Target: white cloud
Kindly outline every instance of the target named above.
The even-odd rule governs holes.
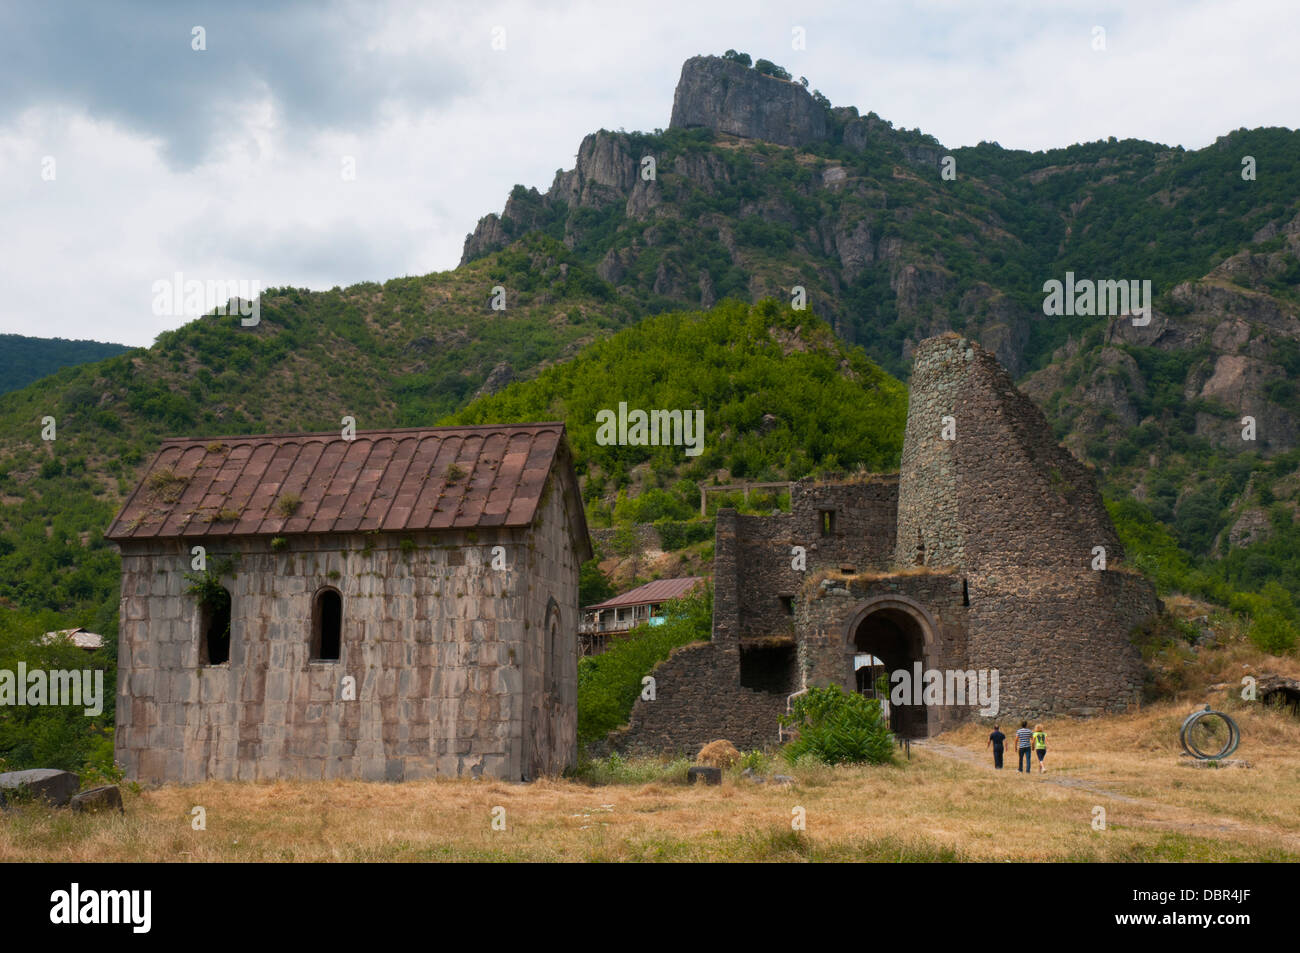
[[[548,188],[557,167],[570,168],[582,136],[599,128],[651,129],[667,125],[681,62],[690,55],[735,48],[778,61],[841,104],[875,111],[900,126],[922,128],[952,147],[994,139],[1009,148],[1047,148],[1116,135],[1201,147],[1239,126],[1298,125],[1293,43],[1300,11],[1289,1],[1157,3],[945,3],[828,5],[671,3],[620,8],[588,2],[536,7],[520,2],[444,8],[421,3],[338,4],[324,16],[314,7],[293,7],[239,64],[239,83],[223,68],[197,78],[189,71],[170,98],[143,91],[143,79],[164,87],[178,74],[164,64],[116,87],[111,69],[62,81],[56,71],[29,85],[40,92],[0,118],[0,283],[5,289],[0,331],[145,344],[180,320],[151,315],[149,286],[170,274],[322,288],[451,268],[479,215],[500,210],[513,183]],[[170,37],[148,9],[128,4],[118,12],[137,35]],[[209,56],[224,56],[216,41],[234,34],[236,23],[209,30]],[[357,180],[345,183],[338,173],[343,155],[356,156]],[[40,160],[55,155],[58,179],[41,181]],[[491,28],[506,27],[507,50],[491,51]],[[806,29],[807,50],[791,50],[791,27]],[[1106,52],[1090,48],[1095,24],[1106,28]]]

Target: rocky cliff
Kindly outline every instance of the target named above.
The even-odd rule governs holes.
[[[762,74],[739,63],[713,56],[696,56],[684,63],[674,97],[670,128],[704,128],[745,138],[798,147],[829,138],[827,110],[819,105],[802,85]]]

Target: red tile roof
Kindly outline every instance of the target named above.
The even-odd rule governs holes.
[[[684,596],[696,585],[703,581],[702,577],[683,577],[679,578],[655,580],[598,604],[585,607],[584,611],[658,603]]]
[[[546,481],[559,455],[571,467],[563,423],[543,423],[360,431],[349,441],[338,432],[166,440],[105,536],[112,539],[299,534],[527,526],[532,522]],[[571,480],[583,544],[590,548],[575,481]],[[279,501],[296,496],[301,501],[291,511]]]

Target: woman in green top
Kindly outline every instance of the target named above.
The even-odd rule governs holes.
[[[1035,725],[1034,731],[1032,737],[1032,742],[1036,752],[1041,774],[1046,771],[1043,763],[1046,753],[1046,738],[1043,724],[1040,723]]]

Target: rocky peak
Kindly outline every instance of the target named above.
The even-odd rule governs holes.
[[[801,146],[829,138],[827,113],[800,84],[765,75],[739,63],[714,56],[696,56],[685,61],[675,93],[670,128],[704,128],[745,138],[757,139],[787,146]]]

